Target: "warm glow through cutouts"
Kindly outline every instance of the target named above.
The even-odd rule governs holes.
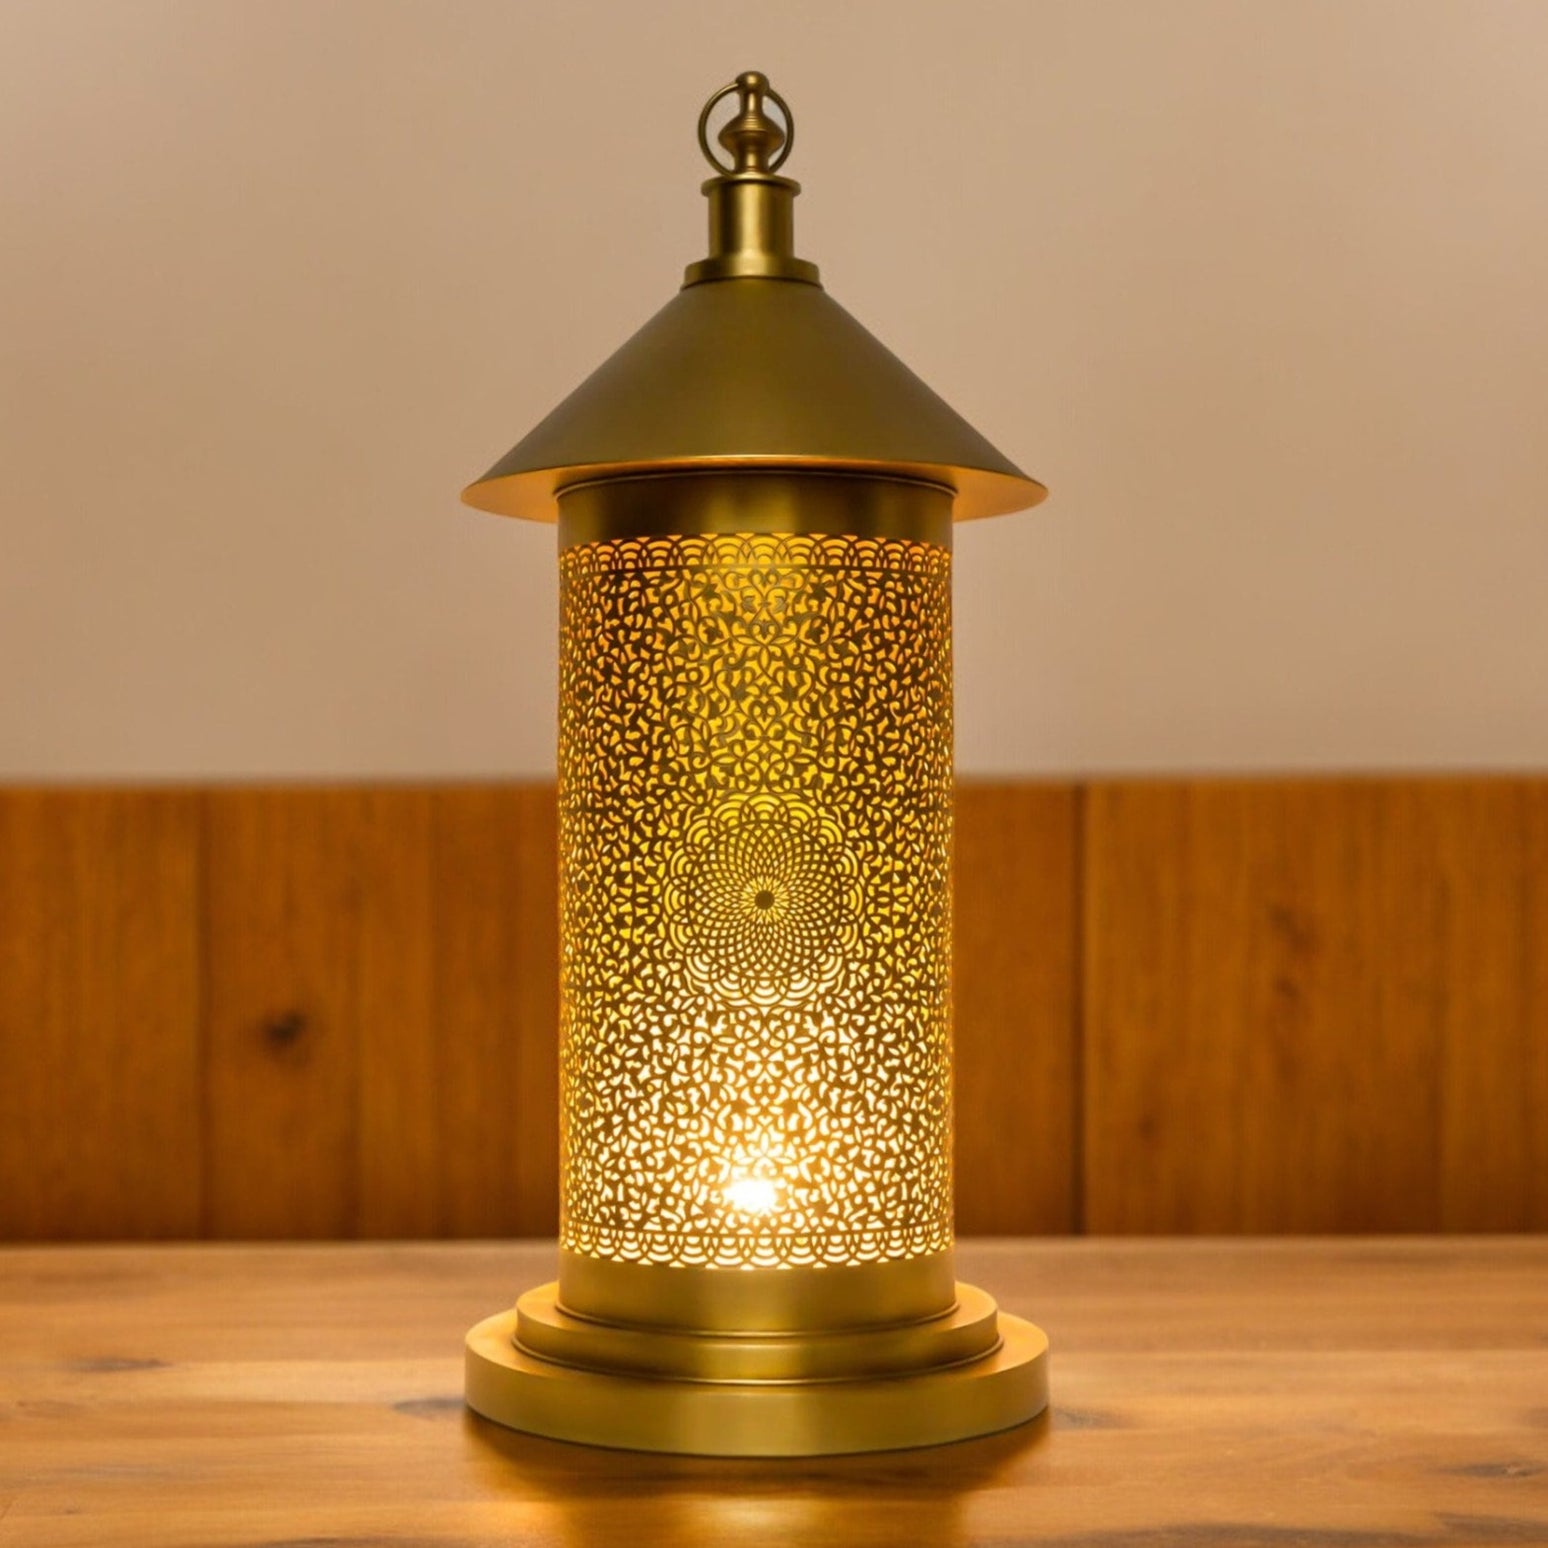
[[[602,1258],[663,1264],[786,1265],[867,1263],[935,1252],[950,1245],[949,910],[951,739],[948,551],[930,544],[890,539],[775,535],[630,537],[575,545],[562,553],[561,710],[563,1246]]]
[[[726,1188],[727,1200],[734,1209],[747,1214],[758,1215],[768,1214],[778,1207],[780,1190],[778,1184],[771,1179],[760,1177],[741,1177],[731,1182]]]

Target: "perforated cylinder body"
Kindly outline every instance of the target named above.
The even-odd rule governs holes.
[[[691,1327],[847,1327],[937,1315],[952,1302],[950,883],[952,768],[949,491],[909,480],[752,469],[613,479],[569,491],[560,499],[561,589],[559,792],[561,869],[562,1303],[584,1316]]]

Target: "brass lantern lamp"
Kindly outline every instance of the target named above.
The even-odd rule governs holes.
[[[749,71],[709,101],[698,129],[708,159],[710,254],[688,268],[682,291],[463,496],[474,507],[558,525],[560,582],[561,1222],[559,1276],[468,1333],[466,1401],[488,1419],[555,1438],[640,1450],[750,1456],[885,1450],[957,1440],[1022,1423],[1047,1405],[1047,1338],[953,1276],[951,1006],[952,681],[950,597],[952,523],[1031,507],[1045,495],[836,304],[793,248],[792,115],[762,75]],[[713,107],[736,98],[716,159],[707,131]]]

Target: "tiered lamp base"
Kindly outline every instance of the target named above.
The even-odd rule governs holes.
[[[990,1296],[961,1284],[952,1311],[924,1322],[825,1335],[667,1333],[571,1317],[558,1304],[555,1284],[524,1294],[516,1309],[486,1319],[471,1330],[466,1340],[466,1399],[475,1412],[509,1427],[562,1440],[630,1450],[724,1456],[796,1456],[890,1450],[935,1445],[1004,1430],[1036,1417],[1047,1405],[1047,1338],[1036,1325],[998,1313]]]

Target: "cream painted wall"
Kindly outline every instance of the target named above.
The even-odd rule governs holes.
[[[454,494],[670,295],[703,239],[693,121],[702,97],[740,68],[764,68],[797,108],[800,242],[837,297],[1054,492],[1040,512],[962,531],[959,552],[960,765],[968,771],[1548,765],[1548,5],[1537,0],[797,1],[772,7],[466,0],[6,0],[0,27],[0,775],[78,777],[541,773],[552,765],[553,534],[464,510]]]

